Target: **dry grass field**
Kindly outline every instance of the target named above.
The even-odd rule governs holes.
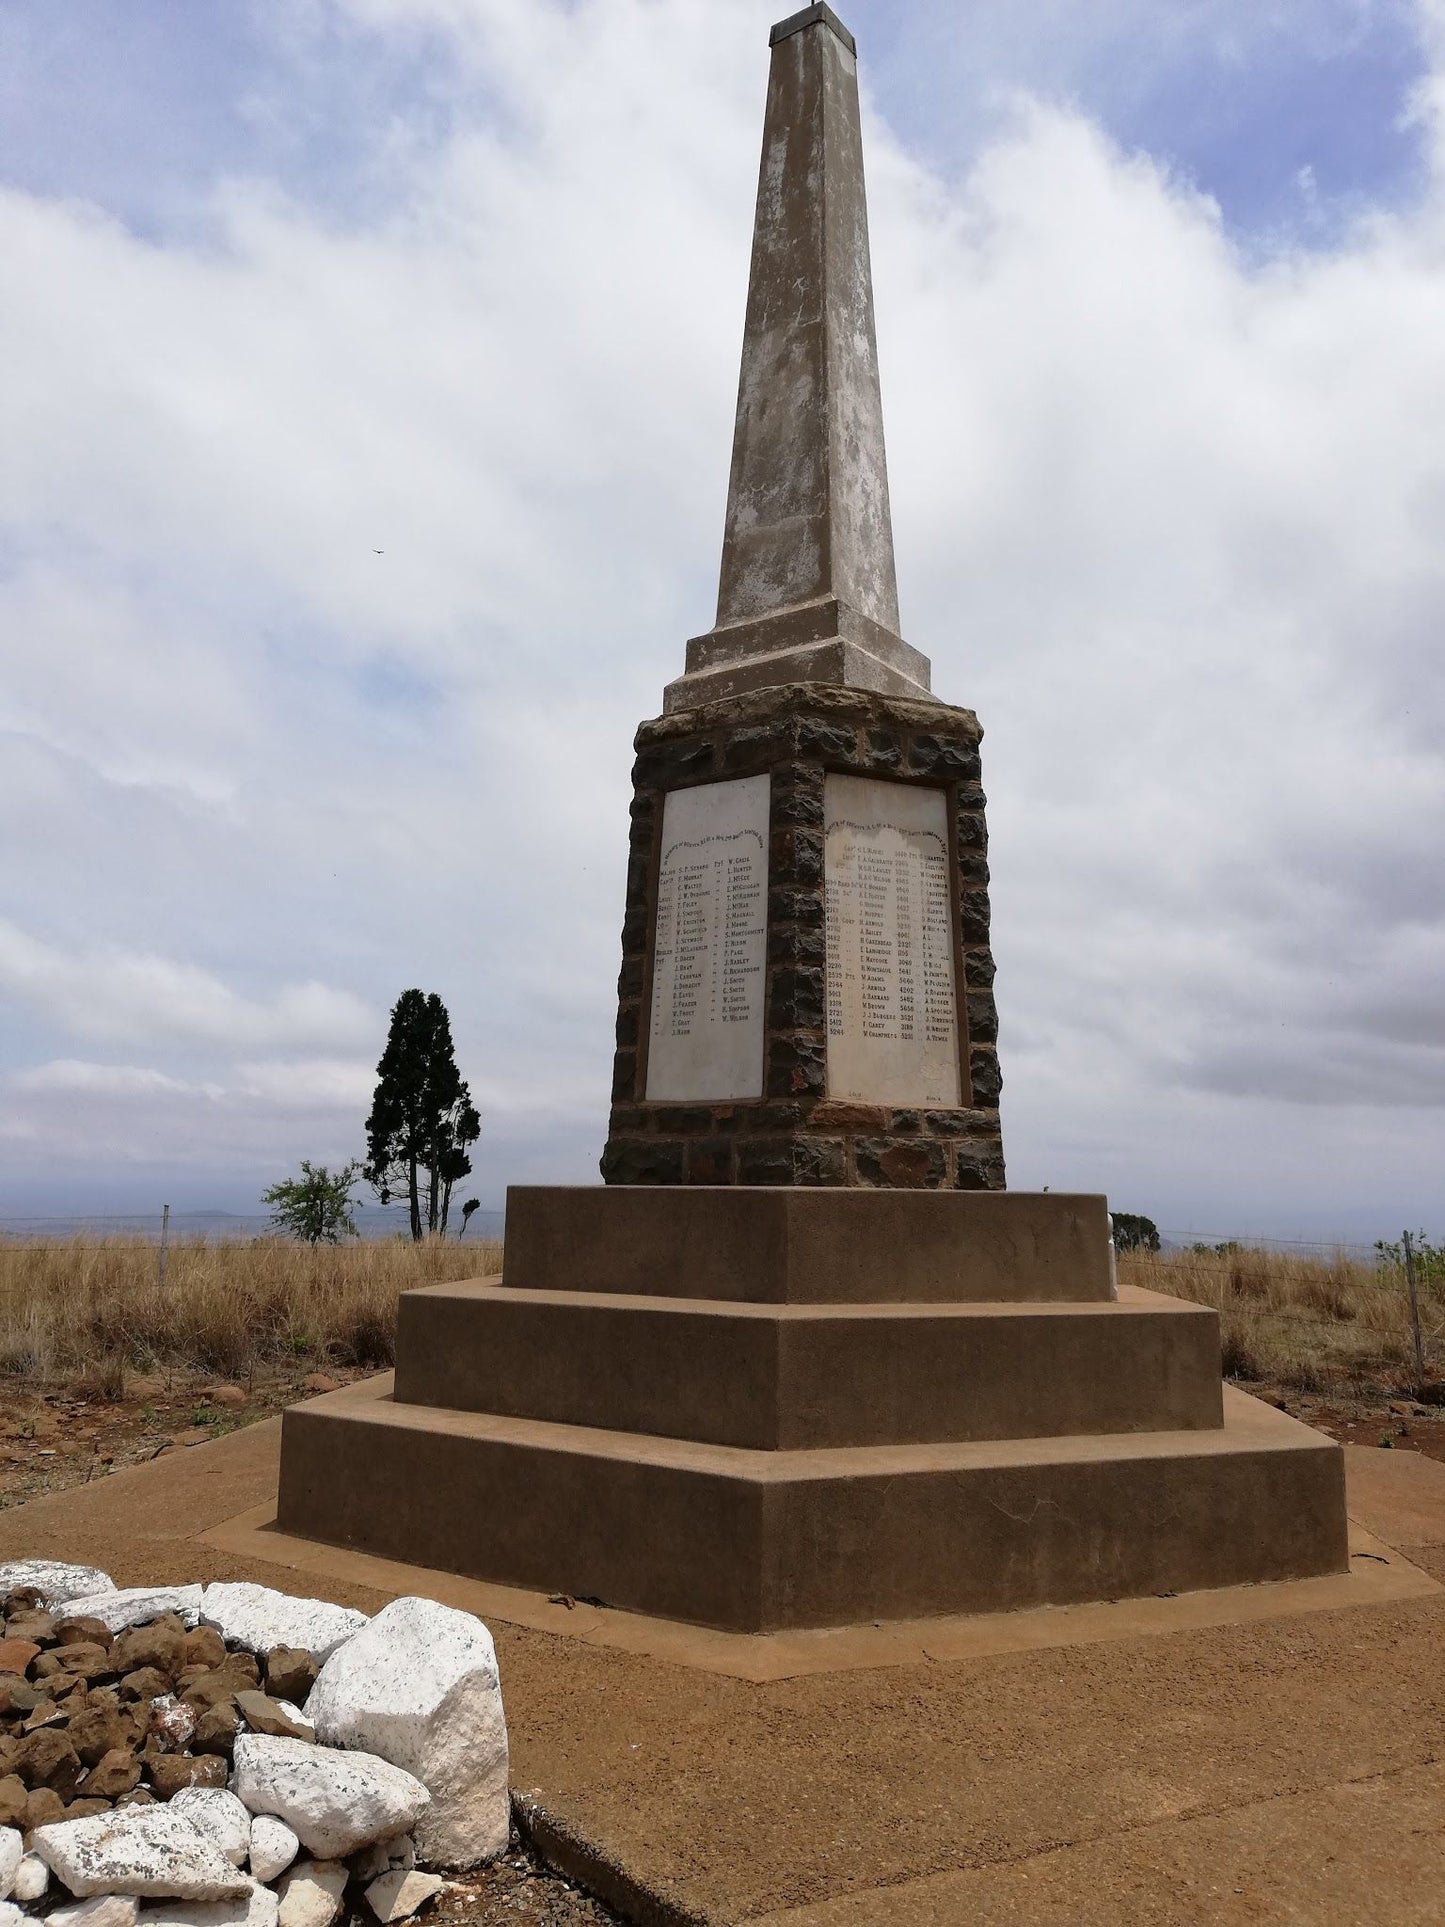
[[[1392,1392],[1429,1395],[1432,1385],[1417,1386],[1405,1273],[1393,1264],[1364,1263],[1344,1255],[1323,1260],[1249,1249],[1121,1253],[1120,1280],[1210,1306],[1219,1311],[1225,1375],[1244,1383],[1262,1383],[1298,1392],[1368,1398]],[[1421,1282],[1421,1322],[1428,1360],[1445,1364],[1445,1284],[1438,1270],[1426,1269]]]
[[[392,1363],[398,1295],[410,1288],[499,1270],[501,1245],[469,1240],[394,1240],[311,1246],[268,1237],[241,1243],[185,1241],[171,1245],[163,1284],[156,1244],[128,1237],[96,1241],[0,1243],[0,1376],[41,1384],[72,1383],[102,1394],[120,1394],[126,1374],[190,1372],[241,1381],[276,1368],[347,1366],[379,1369]]]
[[[242,1243],[179,1242],[171,1247],[164,1284],[154,1243],[117,1237],[99,1242],[0,1243],[0,1377],[31,1384],[81,1384],[100,1395],[120,1393],[126,1374],[191,1373],[238,1381],[275,1369],[382,1368],[392,1363],[397,1297],[403,1289],[500,1270],[500,1244],[454,1240],[357,1242],[316,1248],[269,1237]],[[1243,1249],[1122,1254],[1120,1279],[1215,1307],[1221,1314],[1225,1372],[1232,1377],[1310,1392],[1402,1389],[1414,1375],[1404,1275],[1395,1267],[1342,1258],[1328,1261]],[[1422,1308],[1427,1348],[1437,1364],[1445,1361],[1445,1282],[1437,1273],[1424,1278]]]

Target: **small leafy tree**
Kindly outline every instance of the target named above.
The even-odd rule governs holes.
[[[385,1205],[395,1194],[407,1198],[412,1238],[419,1242],[427,1232],[446,1234],[453,1185],[472,1171],[467,1149],[480,1136],[480,1120],[456,1065],[448,1014],[439,996],[411,989],[403,992],[392,1011],[386,1047],[377,1067],[378,1080],[366,1125],[367,1159],[362,1173]]]
[[[480,1202],[478,1198],[473,1197],[466,1200],[461,1207],[462,1221],[459,1237],[464,1236],[466,1230],[472,1216],[480,1207]]]
[[[1154,1221],[1144,1216],[1116,1211],[1112,1213],[1113,1239],[1116,1251],[1140,1250],[1158,1252],[1160,1248],[1160,1235]]]
[[[334,1172],[302,1159],[299,1178],[280,1181],[263,1193],[263,1202],[271,1207],[271,1224],[293,1238],[303,1242],[337,1244],[345,1237],[358,1236],[350,1193],[362,1170],[358,1162],[352,1160]]]

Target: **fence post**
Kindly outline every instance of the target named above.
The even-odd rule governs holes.
[[[164,1287],[166,1278],[168,1230],[170,1207],[168,1203],[163,1206],[163,1214],[159,1255],[159,1284]]]
[[[1410,1233],[1406,1230],[1403,1234],[1403,1246],[1412,1322],[1416,1370],[1419,1377],[1423,1379],[1425,1367],[1415,1266]]]

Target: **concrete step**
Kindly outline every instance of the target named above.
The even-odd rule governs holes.
[[[510,1187],[505,1224],[506,1282],[510,1288],[778,1303],[1107,1301],[1112,1289],[1112,1251],[1106,1199],[1089,1195],[737,1186]]]
[[[747,1632],[1128,1597],[1340,1572],[1348,1565],[1340,1447],[1245,1395],[1226,1389],[1220,1429],[1089,1437],[766,1451],[397,1403],[382,1377],[295,1407],[285,1414],[278,1524],[283,1532],[500,1583],[590,1597],[649,1614]]]
[[[1118,1302],[803,1305],[516,1289],[492,1279],[407,1292],[401,1299],[396,1394],[398,1401],[760,1449],[780,1449],[1206,1429],[1222,1425],[1218,1317],[1206,1308],[1126,1287]]]

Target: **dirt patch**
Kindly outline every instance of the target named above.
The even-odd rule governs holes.
[[[1307,1395],[1285,1388],[1235,1380],[1244,1391],[1274,1404],[1278,1409],[1347,1445],[1412,1451],[1445,1463],[1445,1409],[1394,1396],[1354,1397],[1341,1394]]]
[[[622,1927],[619,1917],[562,1876],[549,1869],[531,1853],[518,1850],[474,1874],[464,1876],[438,1896],[437,1902],[420,1920],[435,1927],[518,1927]]]
[[[337,1386],[366,1375],[356,1368],[334,1367],[319,1375],[312,1366],[235,1385],[191,1373],[132,1378],[123,1397],[104,1397],[73,1386],[38,1388],[28,1384],[0,1383],[0,1510],[104,1477],[111,1471],[203,1443],[275,1414],[316,1391]]]

